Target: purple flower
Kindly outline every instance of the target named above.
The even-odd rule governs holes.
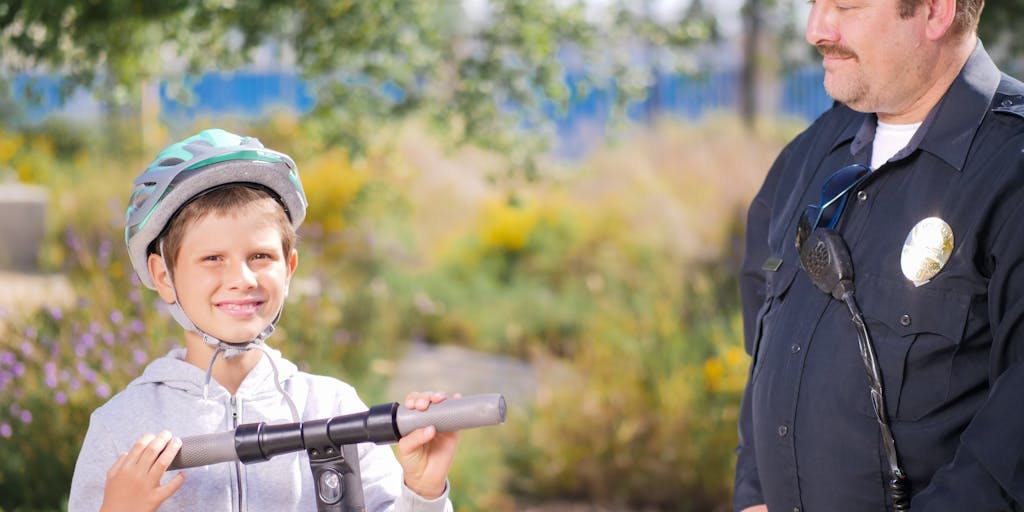
[[[111,246],[111,242],[107,239],[103,239],[100,243],[98,250],[98,260],[100,267],[106,267],[110,264]]]
[[[95,345],[95,337],[90,331],[81,335],[74,344],[75,354],[80,358],[85,356],[91,348],[92,349]]]
[[[161,300],[157,302],[156,310],[159,316],[163,318],[167,318],[170,317],[169,305]]]
[[[133,361],[138,365],[144,364],[148,358],[147,354],[143,351],[139,349],[134,349],[132,353],[133,355]]]
[[[2,423],[0,426],[0,437],[9,438],[12,436],[12,430],[11,426],[7,423]]]
[[[22,354],[27,357],[32,355],[34,348],[32,344],[27,341],[23,341],[20,347]]]
[[[20,418],[23,424],[30,424],[32,421],[32,416],[31,412],[27,410],[23,410],[20,415]]]
[[[18,403],[13,403],[9,408],[10,413],[12,416],[16,416],[20,414],[21,410],[21,409]]]
[[[16,360],[15,355],[10,352],[4,351],[0,353],[0,364],[11,366]]]
[[[78,390],[81,388],[81,384],[79,380],[77,379],[72,378],[71,380],[70,378],[68,385],[68,389],[73,392]]]
[[[136,318],[131,321],[130,326],[130,331],[136,334],[140,334],[144,332],[145,328],[144,323],[140,319]]]
[[[63,316],[63,312],[60,307],[54,306],[48,307],[48,312],[52,319],[56,321],[60,321]]]
[[[95,388],[95,393],[97,397],[102,398],[106,398],[110,396],[111,391],[109,386],[105,383],[101,382],[101,383],[97,384]]]
[[[124,320],[124,316],[120,310],[115,310],[110,313],[110,319],[112,323],[116,324],[120,324]]]
[[[114,362],[109,352],[105,350],[101,355],[101,367],[104,372],[110,372],[114,367]]]
[[[96,380],[96,373],[86,364],[82,361],[79,361],[76,365],[77,372],[86,382],[91,383]]]
[[[17,361],[13,367],[13,372],[16,377],[20,377],[24,376],[25,371],[25,367],[23,363]]]
[[[57,364],[51,360],[50,361],[46,361],[46,363],[43,367],[43,371],[46,375],[46,385],[51,389],[57,387]]]
[[[101,331],[101,326],[99,321],[94,320],[90,324],[89,329],[89,333],[95,334],[99,334]]]
[[[27,326],[24,332],[24,336],[29,339],[35,339],[38,333],[35,327],[33,326]]]
[[[114,336],[111,332],[106,332],[101,335],[101,338],[105,344],[109,346],[114,344]]]
[[[81,242],[78,236],[69,228],[65,233],[65,238],[67,246],[71,249],[72,252],[78,252],[81,250],[82,246]]]
[[[62,405],[66,403],[67,401],[67,394],[62,391],[57,391],[54,396],[54,399],[57,404]]]

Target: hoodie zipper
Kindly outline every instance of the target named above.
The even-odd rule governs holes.
[[[235,462],[236,487],[238,491],[238,511],[243,512],[247,509],[245,501],[245,495],[243,485],[242,471],[241,462]],[[241,413],[241,401],[237,399],[235,395],[231,395],[230,400],[232,423],[231,428],[236,429],[239,424]]]

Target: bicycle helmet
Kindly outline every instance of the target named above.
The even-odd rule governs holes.
[[[161,236],[169,222],[179,210],[191,200],[214,188],[233,183],[255,185],[270,191],[283,206],[292,225],[297,228],[303,221],[308,203],[299,178],[296,165],[288,155],[265,148],[256,138],[240,136],[220,129],[208,129],[165,148],[145,170],[135,179],[126,214],[125,239],[133,269],[143,284],[151,289],[155,289],[147,264],[150,245]]]

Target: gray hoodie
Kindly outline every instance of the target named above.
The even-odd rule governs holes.
[[[179,348],[149,364],[142,375],[94,412],[75,467],[68,512],[99,510],[102,501],[106,474],[121,452],[127,452],[138,438],[145,434],[167,430],[178,437],[224,432],[244,423],[288,423],[293,422],[289,408],[274,384],[273,371],[267,357],[274,357],[283,388],[290,394],[303,421],[363,411],[367,409],[352,387],[336,379],[301,372],[275,350],[269,350],[245,378],[234,396],[212,379],[207,398],[202,398],[206,372],[184,361],[185,350]],[[185,477],[184,485],[161,506],[160,511],[316,511],[316,505],[311,471],[304,451],[276,456],[269,461],[250,464],[224,463],[183,470]],[[401,467],[397,462],[390,447],[364,443],[357,446],[367,511],[449,512],[452,508],[446,494],[434,500],[425,500],[404,486]],[[177,471],[167,471],[163,483],[172,478]]]

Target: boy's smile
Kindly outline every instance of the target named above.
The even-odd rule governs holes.
[[[257,312],[260,306],[264,305],[264,301],[252,300],[247,301],[225,301],[214,304],[216,307],[229,315],[237,317],[244,317],[249,316]]]
[[[172,270],[173,281],[179,304],[192,322],[201,330],[225,342],[240,343],[250,341],[271,324],[279,312],[287,293],[287,286],[297,262],[295,250],[286,257],[283,251],[281,233],[264,204],[256,204],[225,214],[214,212],[199,218],[188,224]],[[173,299],[161,282],[158,286],[164,300]],[[270,208],[278,207],[272,200],[268,199]]]

